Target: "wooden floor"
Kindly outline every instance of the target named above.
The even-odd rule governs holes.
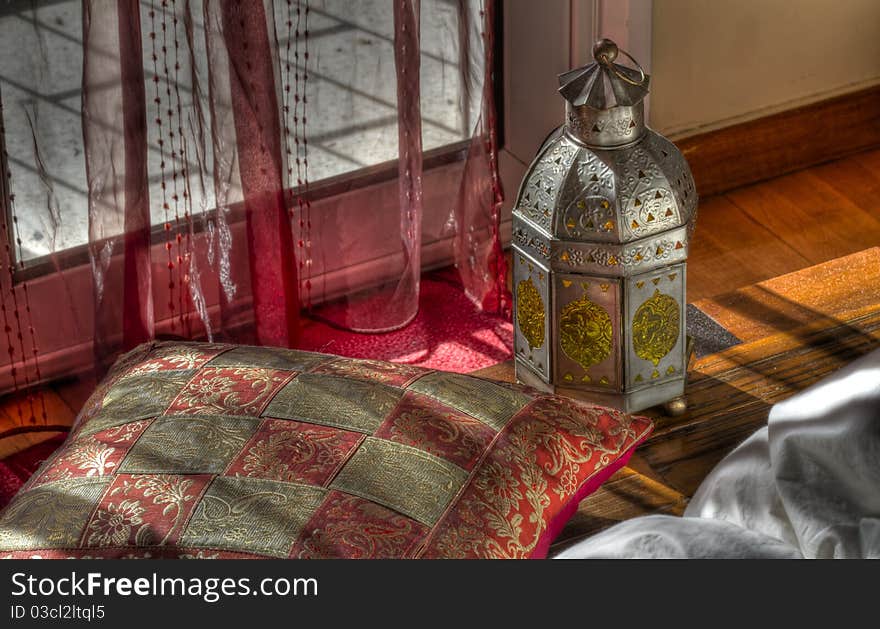
[[[688,300],[692,302],[727,293],[736,289],[865,249],[880,244],[880,150],[874,150],[702,200],[688,263]],[[58,383],[42,397],[55,424],[70,424],[87,397],[91,388],[81,383]],[[43,438],[36,435],[22,435],[0,441],[0,458]],[[27,400],[8,397],[0,403],[0,421],[14,423],[18,407]]]
[[[737,189],[702,201],[688,262],[688,300],[693,302],[852,253],[880,244],[880,150],[873,150],[757,184]]]

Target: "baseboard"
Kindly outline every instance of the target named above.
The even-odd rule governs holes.
[[[676,145],[680,148],[690,164],[700,196],[704,197],[768,179],[834,159],[880,146],[880,85],[868,88],[717,130],[676,140]]]

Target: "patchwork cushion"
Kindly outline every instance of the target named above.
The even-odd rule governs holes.
[[[541,557],[578,502],[621,466],[652,427],[649,420],[512,385],[408,366],[280,349],[189,343],[150,343],[123,355],[86,405],[66,442],[38,471],[0,515],[0,557],[276,557],[289,558],[332,557]]]

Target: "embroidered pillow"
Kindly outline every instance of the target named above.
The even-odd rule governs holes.
[[[0,515],[0,557],[202,557],[367,558],[390,557],[541,557],[579,502],[620,467],[653,427],[649,420],[512,385],[415,367],[281,349],[189,343],[153,343],[139,347],[120,359],[84,408],[69,437]]]

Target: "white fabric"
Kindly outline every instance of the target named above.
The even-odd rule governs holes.
[[[656,515],[631,519],[576,543],[556,555],[560,558],[767,558],[797,557],[816,558],[880,558],[880,350],[876,350],[795,396],[772,407],[767,424],[723,459],[701,484],[682,517]]]

